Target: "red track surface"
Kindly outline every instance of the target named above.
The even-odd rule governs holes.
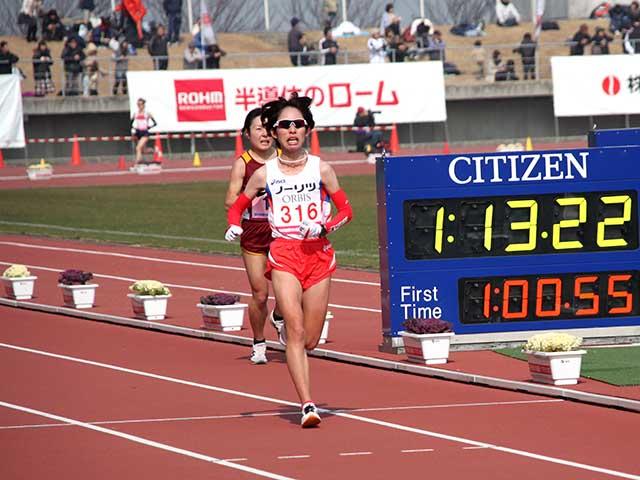
[[[299,428],[292,388],[280,353],[267,366],[251,366],[246,359],[247,348],[0,307],[0,373],[3,379],[0,396],[0,448],[3,459],[0,470],[3,479],[32,478],[193,478],[261,478],[232,468],[237,464],[292,478],[309,479],[356,478],[382,479],[426,475],[430,478],[557,479],[640,478],[635,437],[640,426],[638,414],[430,379],[311,359],[315,399],[325,408],[350,413],[325,414],[321,428],[304,431]],[[40,426],[62,423],[6,407],[8,403],[83,422],[130,421],[126,423],[101,423],[102,428],[134,435],[138,442],[153,441],[189,452],[170,452],[78,426]],[[194,452],[219,459],[240,459],[227,467],[188,457]],[[112,365],[138,371],[132,374],[105,367]],[[174,380],[144,377],[141,372],[170,377]],[[44,356],[43,351],[74,358],[63,359]],[[107,364],[103,366],[82,364],[76,358]],[[26,347],[41,353],[20,351],[6,345]],[[593,471],[592,467],[615,470],[622,473]],[[246,398],[247,392],[264,398]],[[181,420],[187,417],[219,417]],[[570,460],[580,465],[559,464]],[[175,383],[177,379],[195,384]]]

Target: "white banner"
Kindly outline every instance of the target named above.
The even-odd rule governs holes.
[[[247,112],[281,96],[289,97],[294,90],[313,99],[312,113],[318,126],[352,125],[358,107],[381,112],[376,117],[377,123],[440,122],[446,120],[445,92],[442,62],[412,62],[407,63],[368,64],[251,69],[151,71],[131,71],[127,73],[131,113],[135,112],[137,98],[145,98],[148,111],[159,124],[153,131],[169,132],[237,130],[241,128]]]
[[[555,115],[559,117],[566,116],[614,115],[619,114],[640,114],[640,55],[598,55],[596,56],[570,56],[552,57],[551,62],[552,67],[554,107]]]
[[[25,147],[25,142],[22,100],[20,84],[20,76],[15,74],[0,75],[0,148],[21,148]]]

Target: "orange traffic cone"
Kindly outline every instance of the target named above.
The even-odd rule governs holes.
[[[445,141],[443,148],[443,154],[451,154],[449,145],[447,141]]]
[[[153,160],[154,162],[161,163],[163,162],[163,153],[161,140],[158,134],[156,134],[155,139],[154,151]]]
[[[314,128],[311,133],[310,149],[312,155],[319,155],[320,153],[320,146],[317,132]]]
[[[125,158],[123,155],[121,155],[118,160],[118,170],[126,170],[127,168]]]
[[[399,142],[396,124],[394,123],[392,126],[389,145],[389,149],[391,153],[398,153],[399,151]]]
[[[235,143],[235,155],[236,157],[240,157],[242,155],[244,151],[244,147],[242,137],[242,132],[238,131],[236,136]]]
[[[80,166],[82,162],[81,159],[80,148],[78,140],[77,134],[74,134],[72,147],[71,164],[73,166]]]
[[[0,150],[0,168],[4,168],[5,164],[4,163],[4,159],[3,154],[1,148]]]

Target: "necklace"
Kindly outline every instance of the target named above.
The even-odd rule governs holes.
[[[298,160],[290,161],[282,159],[279,155],[278,159],[279,163],[280,163],[287,166],[297,166],[302,164],[306,162],[308,157],[305,151],[305,155],[302,158]]]

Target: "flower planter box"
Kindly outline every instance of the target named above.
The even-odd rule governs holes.
[[[439,364],[443,364],[447,362],[449,354],[450,340],[454,333],[452,332],[433,334],[415,334],[400,330],[399,334],[403,339],[404,347],[409,361],[428,365]]]
[[[332,314],[328,312],[325,318],[325,319],[319,342],[317,343],[321,344],[325,344],[327,342],[329,333],[330,321],[330,320],[334,318]]]
[[[62,292],[63,296],[64,305],[68,307],[80,309],[93,308],[95,301],[95,295],[98,284],[72,285],[58,284]]]
[[[161,164],[157,163],[152,163],[148,164],[138,164],[130,168],[131,171],[140,175],[158,174],[162,172],[162,168]]]
[[[228,332],[241,330],[243,326],[245,310],[249,305],[242,303],[238,303],[227,305],[210,305],[198,303],[197,307],[201,309],[205,329],[209,329]]]
[[[30,276],[28,277],[1,277],[7,297],[18,300],[27,300],[33,297],[36,276]]]
[[[531,376],[534,382],[556,385],[574,385],[578,383],[580,375],[582,356],[587,353],[584,349],[575,351],[557,352],[527,352],[528,359]]]
[[[30,180],[46,180],[51,178],[53,174],[53,167],[47,167],[45,168],[37,168],[33,169],[29,168],[27,170],[27,175]]]
[[[133,311],[136,318],[147,320],[163,320],[166,315],[168,299],[172,296],[170,295],[156,295],[158,296],[147,295],[127,294],[130,299],[131,299]]]

